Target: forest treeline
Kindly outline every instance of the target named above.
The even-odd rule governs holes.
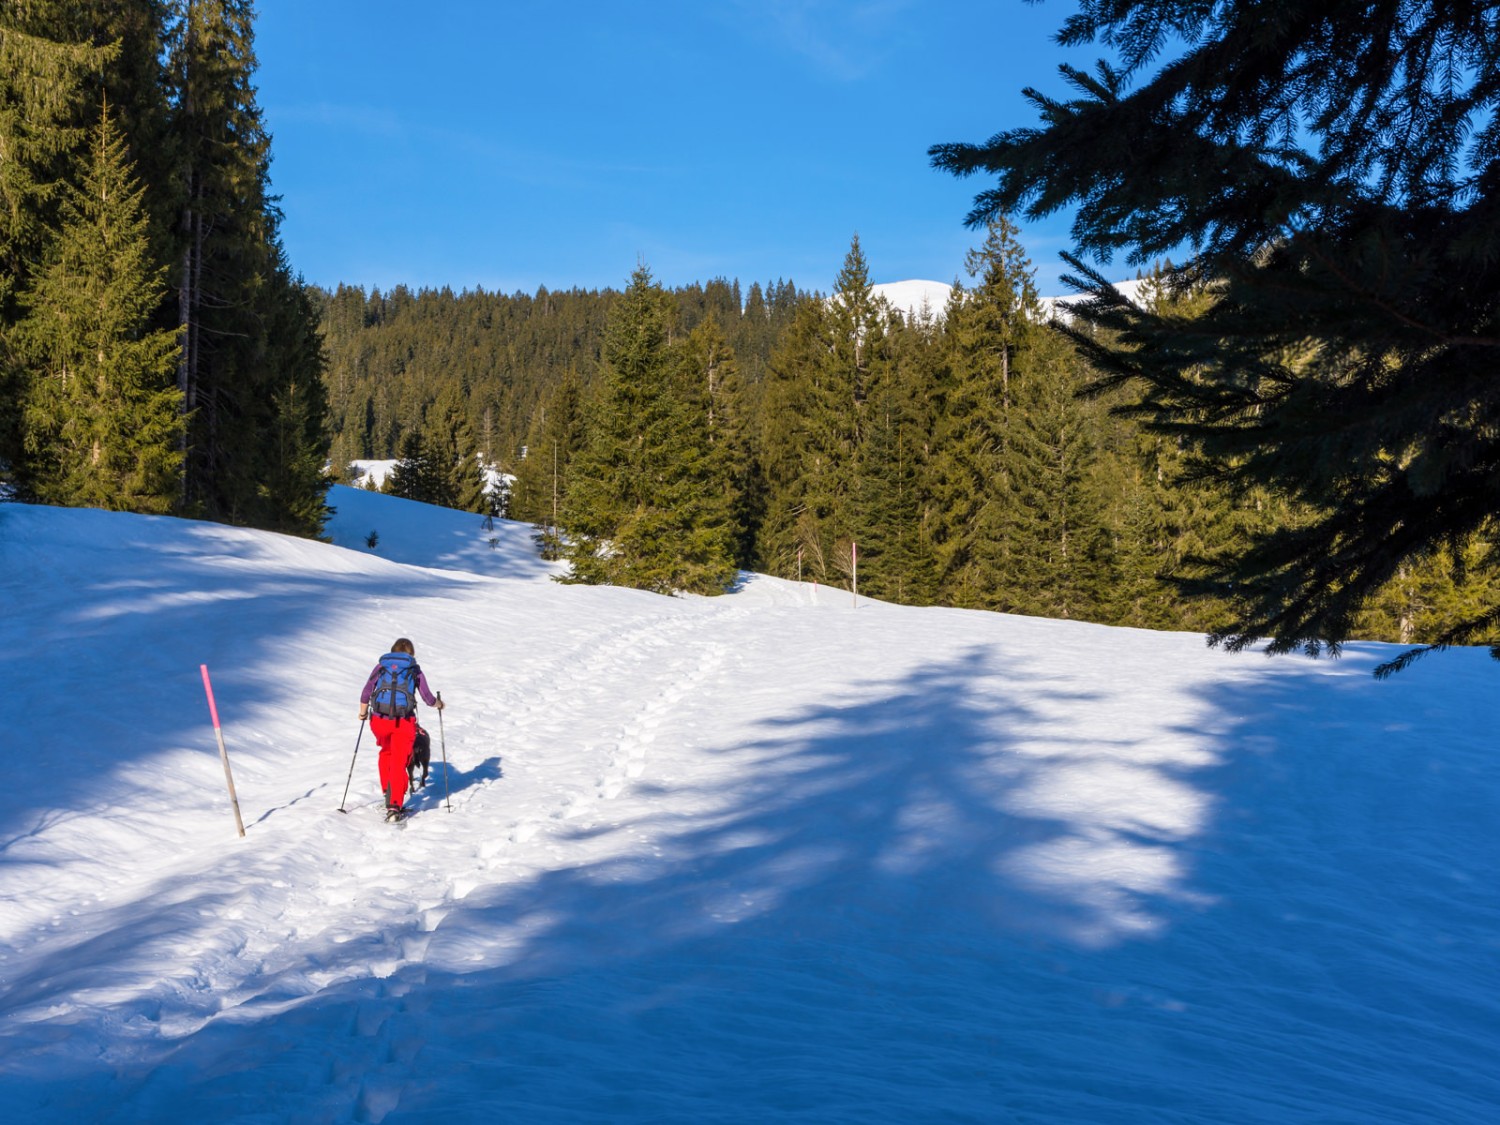
[[[1200,561],[1263,530],[1308,518],[1286,498],[1205,478],[1184,440],[1152,432],[1122,391],[1104,391],[1071,337],[1044,309],[1013,224],[993,221],[946,308],[923,314],[893,308],[876,296],[857,237],[827,295],[783,282],[748,287],[723,279],[668,291],[641,266],[622,291],[539,291],[533,295],[441,290],[370,292],[349,285],[321,295],[334,465],[367,458],[400,458],[394,487],[403,494],[481,511],[487,503],[475,480],[481,460],[514,476],[507,515],[537,524],[543,548],[569,560],[575,580],[714,594],[741,568],[833,585],[905,604],[969,607],[1153,628],[1211,630],[1230,606],[1193,588]],[[1469,610],[1492,587],[1493,575],[1445,556],[1408,569],[1366,608],[1359,635],[1418,642]],[[1148,287],[1149,299],[1188,316],[1210,298]],[[413,492],[414,468],[431,459],[460,471]]]
[[[325,518],[327,418],[317,306],[287,260],[279,236],[280,213],[269,189],[270,140],[256,98],[252,0],[27,0],[0,5],[0,402],[0,471],[9,494],[22,499],[144,512],[169,512],[310,535],[321,531]]]
[[[1003,190],[981,196],[986,231],[947,307],[919,316],[877,300],[858,239],[827,292],[720,279],[667,291],[641,266],[621,290],[539,290],[533,294],[307,287],[286,258],[269,181],[270,138],[256,100],[253,0],[29,0],[0,7],[0,491],[21,500],[187,515],[314,536],[323,531],[328,483],[353,459],[399,457],[392,485],[403,494],[461,508],[486,509],[485,470],[512,474],[509,515],[537,523],[542,550],[568,558],[575,580],[713,594],[745,567],[911,604],[961,606],[1159,628],[1316,651],[1351,636],[1445,644],[1483,637],[1500,616],[1493,534],[1493,428],[1481,377],[1493,339],[1492,195],[1450,157],[1464,130],[1402,132],[1422,153],[1402,207],[1331,208],[1329,233],[1272,230],[1258,192],[1269,176],[1260,166],[1224,198],[1240,210],[1236,236],[1184,268],[1164,263],[1146,309],[1102,297],[1077,321],[1046,316],[1006,208],[1029,200],[1054,144],[1069,153],[1067,189],[1090,197],[1109,146],[1021,130],[983,146],[937,146],[935,161],[953,172],[1000,172]],[[1197,153],[1159,122],[1185,72],[1170,71],[1127,101],[1082,101],[1102,137],[1150,132],[1178,178],[1135,185],[1132,159],[1119,174],[1146,194],[1086,208],[1090,248],[1114,247],[1137,228],[1114,219],[1135,209],[1164,224],[1144,247],[1193,244],[1151,200],[1181,184],[1203,230],[1219,230],[1220,211],[1199,199]],[[1491,74],[1493,59],[1469,59],[1471,35],[1442,33],[1464,65],[1419,69],[1420,86],[1466,121],[1476,107],[1438,80]],[[1357,129],[1325,155],[1356,195],[1388,148]],[[1400,100],[1407,85],[1389,66],[1329,80]],[[1259,66],[1255,32],[1227,25],[1214,33],[1250,43],[1242,65]],[[1211,61],[1191,98],[1211,104],[1219,89]],[[1411,35],[1448,27],[1452,16],[1436,9]],[[1321,208],[1322,176],[1294,183]],[[1428,267],[1427,245],[1447,247],[1443,269]],[[1423,210],[1435,182],[1448,209]],[[1390,271],[1398,247],[1419,266]]]

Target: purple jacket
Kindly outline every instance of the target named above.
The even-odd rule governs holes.
[[[436,705],[437,700],[429,687],[420,666],[414,664],[418,692],[425,703],[430,706]],[[360,701],[361,705],[368,704],[372,693],[383,671],[382,665],[377,662],[361,692]]]

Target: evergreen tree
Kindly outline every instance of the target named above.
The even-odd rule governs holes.
[[[1042,313],[1037,301],[1031,265],[1020,245],[1017,228],[1002,216],[989,223],[985,244],[966,255],[966,271],[976,283],[971,291],[957,284],[945,314],[944,361],[937,386],[941,410],[935,425],[931,486],[935,502],[933,537],[942,596],[955,605],[982,607],[998,605],[1000,585],[1007,583],[1008,561],[999,541],[1007,478],[1008,428],[1012,419],[1014,357],[1025,341],[1040,330]]]
[[[588,442],[570,464],[567,502],[563,517],[572,581],[630,586],[661,592],[721,592],[733,578],[732,534],[709,476],[712,462],[707,411],[684,392],[678,363],[667,343],[672,320],[671,300],[642,265],[611,314],[605,336],[603,381],[591,411]]]
[[[581,380],[575,369],[570,368],[555,388],[536,410],[524,447],[524,456],[518,463],[511,495],[511,518],[529,521],[537,525],[544,540],[544,550],[548,558],[559,558],[561,545],[557,535],[560,513],[566,502],[566,485],[572,460],[585,441],[584,400]]]
[[[263,429],[259,455],[261,527],[309,537],[319,536],[331,511],[325,498],[331,481],[324,469],[329,445],[327,392],[323,379],[324,361],[317,308],[306,286],[292,277],[279,245],[275,247],[275,266],[267,279],[267,369],[277,376],[270,385],[269,424]]]
[[[731,581],[744,545],[745,526],[742,520],[752,510],[753,500],[747,498],[749,456],[738,408],[738,364],[712,313],[674,349],[674,394],[680,404],[678,465],[668,480],[663,502],[680,515],[687,572],[700,592],[718,592]]]
[[[1043,324],[1026,336],[1013,385],[1015,400],[1006,427],[1007,438],[997,479],[994,539],[979,544],[976,553],[980,567],[998,575],[999,591],[994,608],[1038,616],[1073,619],[1097,618],[1106,599],[1109,569],[1098,473],[1097,406],[1078,397],[1086,379],[1073,350],[1061,335]]]
[[[88,113],[96,104],[88,78],[118,53],[118,47],[95,47],[78,36],[67,4],[39,3],[0,6],[0,399],[16,405],[32,397],[34,375],[23,359],[16,329],[24,314],[20,301],[56,236],[67,185],[73,182],[88,133]],[[31,488],[29,464],[45,443],[36,436],[28,437],[23,409],[0,410],[0,481],[8,480],[24,493]]]
[[[400,457],[392,467],[383,490],[388,494],[425,503],[441,504],[448,485],[447,473],[435,461],[420,428],[412,428],[403,437]]]
[[[1077,251],[1104,262],[1121,249],[1141,265],[1185,245],[1196,251],[1171,279],[1212,285],[1214,304],[1191,322],[1137,308],[1110,292],[1096,269],[1074,257],[1082,282],[1097,293],[1082,313],[1109,333],[1079,342],[1110,379],[1142,383],[1157,428],[1190,441],[1227,479],[1294,499],[1300,517],[1262,532],[1214,559],[1208,591],[1233,600],[1235,618],[1213,634],[1234,649],[1269,636],[1272,650],[1318,653],[1350,636],[1364,607],[1409,564],[1488,531],[1500,458],[1500,400],[1488,375],[1500,328],[1500,113],[1500,13],[1491,5],[1415,5],[1386,0],[1353,8],[1282,1],[1184,7],[1161,0],[1084,0],[1059,37],[1066,46],[1101,40],[1119,55],[1090,73],[1063,68],[1077,96],[1066,103],[1029,91],[1044,126],[1001,133],[985,144],[936,145],[934,163],[958,174],[991,173],[999,180],[977,198],[973,220],[1026,209],[1033,217],[1074,206]],[[1438,637],[1438,645],[1494,637],[1500,606],[1493,602]],[[1152,74],[1147,69],[1169,39],[1181,48]]]
[[[929,604],[936,594],[937,578],[934,555],[925,518],[925,453],[928,431],[920,404],[926,384],[924,366],[918,353],[908,356],[906,364],[897,364],[871,391],[868,399],[855,509],[853,541],[858,545],[858,588],[861,593],[906,604]]]
[[[771,357],[761,419],[760,462],[766,486],[766,509],[757,543],[758,568],[767,573],[828,582],[833,563],[832,546],[823,527],[831,505],[833,462],[823,440],[825,429],[822,419],[834,411],[826,368],[829,355],[822,302],[806,302],[799,311]]]
[[[751,566],[755,531],[759,522],[762,497],[756,463],[746,423],[738,360],[719,326],[718,318],[711,314],[688,335],[680,350],[681,394],[695,415],[706,419],[706,442],[700,446],[704,460],[698,475],[715,494],[701,498],[705,504],[720,501],[726,506],[712,521],[726,525],[734,539],[734,555],[737,565]]]
[[[62,228],[44,268],[21,300],[26,315],[18,330],[22,353],[34,375],[25,403],[28,462],[27,494],[47,503],[158,513],[168,511],[174,502],[179,464],[180,400],[173,377],[177,353],[176,333],[148,328],[165,290],[166,267],[152,263],[142,187],[134,180],[123,142],[106,110],[96,128],[89,165],[80,188],[70,190],[62,206]]]
[[[277,235],[278,214],[268,190],[270,143],[255,96],[252,0],[177,0],[177,18],[168,56],[174,91],[173,135],[181,185],[180,260],[176,270],[179,318],[183,328],[179,383],[190,418],[183,492],[186,508],[212,518],[266,526],[291,518],[276,506],[284,497],[260,486],[258,475],[266,433],[310,432],[299,414],[315,407],[310,386],[321,370],[321,355],[304,346],[295,354],[301,369],[291,373],[276,366],[288,356],[271,333],[283,315],[315,314],[314,306],[299,299],[285,270]],[[320,505],[322,497],[303,494],[294,502],[304,514]],[[288,377],[302,389],[296,396],[282,393]],[[282,408],[296,411],[300,417],[278,419]]]
[[[830,300],[803,305],[771,363],[762,441],[768,500],[760,558],[770,572],[787,575],[799,573],[822,582],[847,581],[851,545],[856,541],[861,525],[857,510],[870,394],[891,376],[892,362],[887,335],[890,307],[874,295],[858,236],[853,238]]]
[[[460,387],[450,386],[440,393],[428,426],[428,446],[437,472],[443,476],[442,498],[431,501],[460,510],[478,513],[485,512],[489,508],[483,464]]]

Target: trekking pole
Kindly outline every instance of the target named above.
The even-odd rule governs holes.
[[[451,800],[449,796],[448,773],[448,766],[446,758],[445,739],[442,716],[442,707],[437,709],[439,719],[440,735],[440,749],[442,754],[445,795],[445,803],[447,810],[451,812]],[[436,693],[437,700],[441,703],[441,691]]]
[[[338,810],[341,814],[346,812],[345,805],[355,763],[366,720],[362,718],[360,721],[360,727],[357,736],[348,777],[346,780],[346,788]]]

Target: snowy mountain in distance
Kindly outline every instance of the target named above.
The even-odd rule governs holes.
[[[327,543],[180,519],[0,503],[0,662],[9,694],[5,817],[0,822],[0,1117],[9,1125],[310,1122],[755,1125],[765,1122],[1029,1122],[1062,1125],[1330,1122],[1490,1125],[1500,1102],[1500,923],[1496,666],[1482,649],[1453,650],[1380,683],[1370,673],[1394,648],[1351,643],[1340,661],[1224,653],[1192,635],[874,602],[835,588],[748,574],[723,598],[675,597],[554,582],[562,566],[538,558],[529,527],[338,486]],[[420,714],[432,737],[432,774],[403,829],[384,823],[372,732],[357,719],[358,695],[374,659],[404,635],[448,707]],[[205,690],[208,670],[246,833],[237,833]]]
[[[952,289],[950,284],[935,281],[919,280],[907,280],[872,285],[872,291],[875,296],[884,298],[896,309],[911,317],[919,317],[925,310],[934,319],[941,319]]]
[[[941,319],[953,288],[951,284],[925,280],[906,280],[872,285],[874,295],[883,297],[896,309],[912,317],[920,316],[925,308],[934,319]],[[1114,287],[1131,301],[1139,303],[1150,279],[1133,279],[1114,283]],[[1067,303],[1079,299],[1075,296],[1062,297],[1040,297],[1040,304],[1051,315],[1066,307]]]

